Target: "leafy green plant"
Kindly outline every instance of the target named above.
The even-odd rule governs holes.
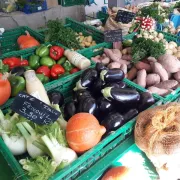
[[[48,31],[47,32],[45,37],[45,41],[48,42],[58,42],[71,49],[81,49],[80,42],[79,42],[76,34],[72,29],[68,27],[64,27],[64,24],[58,19],[54,20],[49,20],[47,24]]]
[[[168,19],[169,14],[171,13],[173,9],[171,8],[166,8],[160,7],[162,6],[158,3],[152,3],[150,6],[144,7],[138,12],[138,16],[143,17],[148,17],[148,16],[153,18],[159,23],[164,23],[165,19]]]
[[[145,58],[145,57],[149,57],[150,56],[156,58],[157,58],[161,55],[165,54],[165,48],[162,42],[156,42],[150,39],[146,39],[142,37],[143,38],[138,38],[133,41],[132,48],[132,54],[133,62],[136,63],[141,60]]]

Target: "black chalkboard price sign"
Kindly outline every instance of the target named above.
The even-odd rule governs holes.
[[[49,124],[55,122],[59,117],[61,113],[43,102],[32,96],[26,93],[22,92],[15,97],[15,99],[11,105],[11,109],[15,112],[28,119],[32,121],[37,124],[42,125]]]
[[[118,22],[123,22],[121,23],[126,24],[132,21],[135,16],[135,13],[134,13],[127,11],[119,10],[116,16],[115,20]]]
[[[104,41],[107,42],[112,42],[110,43],[114,42],[118,42],[122,41],[122,30],[120,29],[118,30],[110,30],[104,31]]]

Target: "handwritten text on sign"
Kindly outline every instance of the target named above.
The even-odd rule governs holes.
[[[135,16],[135,13],[134,13],[127,11],[119,10],[117,14],[115,19],[117,22],[121,22],[122,23],[127,24],[131,22]]]
[[[118,42],[122,41],[122,30],[120,29],[118,30],[110,30],[104,31],[104,41],[107,42],[112,42],[110,43],[114,42]]]
[[[16,97],[12,105],[11,104],[11,109],[17,113],[39,125],[48,124],[55,122],[59,117],[60,116],[60,112],[51,107],[43,102],[30,95],[23,92],[20,92]]]

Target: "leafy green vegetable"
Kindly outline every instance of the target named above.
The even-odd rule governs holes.
[[[171,8],[165,8],[161,7],[159,3],[153,3],[149,6],[144,7],[138,12],[137,16],[144,17],[148,17],[148,16],[153,18],[159,23],[164,23],[165,19],[168,19],[169,14],[171,13],[173,9]]]
[[[51,160],[47,159],[49,158],[45,156],[39,156],[35,159],[22,159],[19,161],[22,166],[25,171],[26,169],[28,176],[29,174],[30,180],[48,180],[51,175],[55,172],[56,168],[56,163],[55,163]]]
[[[145,57],[149,57],[150,56],[156,58],[157,58],[161,55],[165,54],[165,48],[162,42],[156,42],[150,39],[146,39],[142,37],[140,38],[138,38],[133,41],[132,48],[132,54],[133,62],[136,63],[141,60],[145,58]]]
[[[76,34],[72,29],[68,27],[64,27],[63,22],[57,19],[55,20],[49,20],[47,24],[48,30],[45,37],[45,41],[48,42],[58,42],[71,49],[81,49],[80,42],[79,42]]]

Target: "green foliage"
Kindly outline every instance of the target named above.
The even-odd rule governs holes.
[[[172,8],[164,8],[159,5],[159,3],[153,3],[149,6],[144,7],[138,12],[137,16],[145,17],[149,17],[147,16],[154,18],[157,22],[161,24],[162,22],[163,24],[166,18],[167,20],[169,15],[172,11]]]
[[[150,39],[146,39],[142,37],[143,38],[138,38],[133,41],[132,48],[132,54],[133,62],[136,63],[141,60],[145,58],[145,57],[149,57],[150,56],[156,58],[157,58],[161,55],[165,54],[165,48],[162,42],[156,42]]]
[[[48,30],[45,37],[45,41],[48,42],[58,42],[62,44],[70,49],[81,49],[80,42],[78,41],[76,33],[70,28],[68,27],[64,27],[63,22],[57,19],[55,20],[49,20],[47,24]]]

